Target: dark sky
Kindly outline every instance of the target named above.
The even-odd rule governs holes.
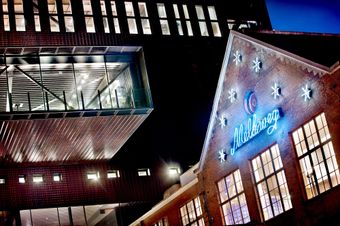
[[[327,33],[340,34],[340,0],[266,0],[266,2],[269,14],[273,29],[283,31],[295,31],[308,32]]]

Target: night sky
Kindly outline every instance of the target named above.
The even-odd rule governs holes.
[[[340,0],[266,0],[267,7],[272,25],[273,29],[281,31],[313,32],[322,33],[327,33],[340,34]]]

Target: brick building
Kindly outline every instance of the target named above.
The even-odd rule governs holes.
[[[339,81],[340,69],[338,52],[334,55],[332,64],[324,66],[249,36],[232,31],[229,37],[207,132],[200,161],[196,169],[192,169],[190,182],[182,181],[179,189],[130,225],[232,225],[236,224],[267,225],[339,225],[340,176],[339,168],[340,152],[340,96]],[[339,48],[339,37],[335,35],[336,42],[333,49],[325,50],[331,52]],[[278,37],[288,46],[284,35]],[[314,55],[324,56],[321,51]],[[308,44],[308,35],[305,40]],[[313,39],[314,33],[309,38]]]
[[[178,161],[184,168],[197,161],[205,130],[198,131],[191,114],[205,115],[212,101],[229,29],[255,30],[272,29],[264,1],[243,0],[231,5],[223,0],[186,2],[169,1],[73,0],[2,0],[0,12],[0,225],[126,225],[159,200],[163,191],[177,180],[166,177],[164,172],[170,160]],[[200,142],[194,144],[182,142],[189,137]],[[201,122],[208,124],[208,116]],[[173,114],[183,109],[182,114]],[[171,134],[179,134],[176,139]]]

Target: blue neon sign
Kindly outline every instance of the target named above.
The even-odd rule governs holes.
[[[257,118],[256,114],[253,114],[252,117],[248,118],[248,120],[246,124],[245,122],[245,126],[242,124],[238,126],[234,129],[233,141],[231,150],[230,151],[230,155],[234,155],[235,151],[263,131],[266,130],[268,135],[271,135],[277,128],[277,122],[280,118],[280,111],[279,109],[275,109],[268,113],[267,115],[260,119]]]

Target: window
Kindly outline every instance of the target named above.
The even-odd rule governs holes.
[[[161,30],[163,35],[170,35],[170,31],[167,18],[165,6],[163,3],[157,3],[157,7],[158,13],[160,20]]]
[[[0,178],[0,184],[5,184],[6,180],[4,178]]]
[[[138,6],[141,19],[142,29],[143,30],[143,34],[152,34],[150,26],[150,22],[149,22],[147,9],[146,4],[145,2],[138,2]]]
[[[106,33],[110,33],[109,25],[108,22],[107,13],[106,9],[105,2],[104,0],[100,0],[100,4],[103,21],[104,31]]]
[[[63,15],[64,13],[65,28],[66,32],[74,32],[74,23],[72,14],[72,10],[71,1],[69,0],[64,0],[62,1]]]
[[[34,174],[33,177],[33,182],[36,183],[42,183],[43,181],[43,175],[39,174]]]
[[[49,13],[50,31],[53,32],[60,32],[59,22],[58,18],[57,5],[57,1],[55,0],[48,0],[48,9]]]
[[[24,31],[26,30],[25,26],[24,9],[23,4],[23,0],[14,0],[14,7],[15,17],[16,31]]]
[[[59,173],[54,173],[53,176],[53,181],[58,182],[60,182],[62,179],[62,175]]]
[[[18,180],[20,184],[22,184],[26,183],[26,179],[25,175],[19,175]]]
[[[6,0],[2,0],[3,13],[4,29],[6,31],[10,31],[9,15],[8,12],[8,1]]]
[[[292,205],[289,193],[285,175],[283,168],[282,162],[278,145],[276,144],[271,147],[252,160],[253,173],[254,173],[256,185],[259,197],[264,219],[267,220],[284,212],[292,208]]]
[[[137,26],[135,18],[134,8],[133,7],[133,3],[131,2],[125,2],[125,7],[127,19],[129,31],[130,34],[138,34]]]
[[[187,7],[187,5],[183,5],[183,9],[184,15],[186,22],[187,29],[188,35],[189,36],[193,36],[193,33],[191,24],[189,14]]]
[[[95,33],[95,27],[94,23],[92,7],[91,2],[90,0],[84,0],[82,1],[83,5],[83,8],[85,16],[86,31],[89,33]]]
[[[338,164],[335,155],[330,133],[324,113],[320,114],[293,132],[293,138],[296,151],[302,175],[307,198],[310,199],[320,194],[329,189],[338,185],[340,180]]]
[[[188,226],[204,226],[203,214],[202,211],[199,197],[197,197],[193,200],[192,200],[184,205],[184,206],[180,208],[180,212],[182,224]]]
[[[138,169],[138,176],[150,176],[151,175],[150,170],[149,168],[141,168],[143,169]]]
[[[176,22],[177,28],[178,30],[178,34],[182,36],[183,34],[184,36],[182,25],[182,23],[180,19],[180,16],[177,4],[173,4],[173,6]]]
[[[195,7],[197,16],[200,29],[201,35],[202,36],[209,36],[206,23],[205,20],[205,18],[203,8],[201,5],[196,5]]]
[[[213,35],[216,37],[221,37],[221,34],[219,26],[217,19],[216,10],[215,12],[215,7],[213,6],[208,6],[208,10],[209,16],[210,19],[213,32]]]
[[[238,169],[218,182],[218,188],[223,217],[225,224],[229,225],[240,224],[245,224],[249,222],[250,218],[245,196],[242,182],[240,172]]]
[[[120,177],[120,173],[119,170],[109,170],[107,173],[107,178],[119,178]]]
[[[35,30],[36,32],[40,32],[41,30],[40,18],[39,13],[39,9],[38,0],[33,0],[32,2],[33,6],[34,20],[35,26]]]
[[[118,17],[117,12],[116,5],[115,1],[110,1],[112,14],[113,18],[113,22],[116,35],[117,34],[121,33],[120,30],[119,21],[117,15]]]
[[[88,180],[92,180],[97,181],[100,177],[100,176],[99,172],[90,172],[88,173],[87,174],[87,178]]]
[[[160,219],[157,223],[153,224],[153,226],[168,226],[169,224],[168,225],[168,220],[165,216],[165,218]]]

